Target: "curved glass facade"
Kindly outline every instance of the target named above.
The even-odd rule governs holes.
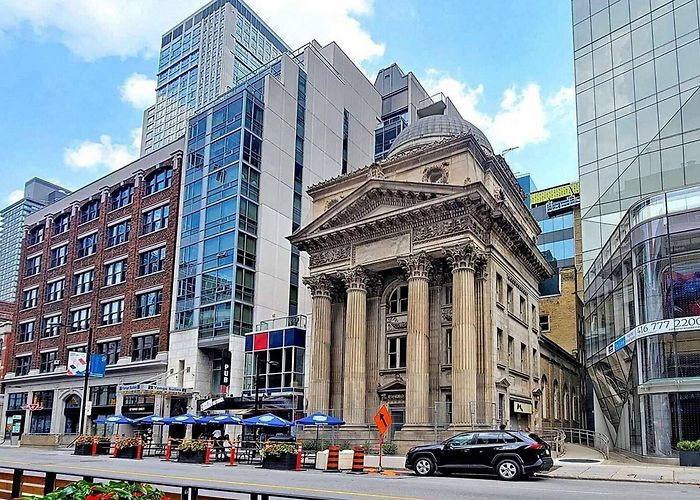
[[[617,447],[642,454],[668,456],[673,454],[673,446],[680,439],[700,439],[700,187],[693,187],[654,196],[637,203],[627,211],[585,277],[585,324],[587,365],[601,411]]]

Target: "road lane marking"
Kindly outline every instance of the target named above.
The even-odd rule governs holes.
[[[197,481],[205,483],[210,483],[251,487],[262,488],[270,488],[280,490],[287,490],[312,493],[343,495],[358,497],[379,498],[389,500],[423,500],[418,497],[411,497],[388,495],[376,493],[366,493],[318,488],[313,488],[294,486],[283,486],[270,484],[223,480],[207,478],[165,474],[157,474],[127,470],[109,469],[104,469],[92,467],[46,464],[41,465],[45,467],[56,467],[64,469],[83,471],[80,475],[86,475],[84,472],[106,472],[112,474],[117,474],[136,475],[145,477],[171,479],[185,481]],[[14,461],[8,466],[13,467],[20,465],[37,466],[32,462],[24,462]],[[206,490],[206,485],[198,488]],[[0,462],[8,464],[10,462]],[[55,472],[60,474],[60,470]]]

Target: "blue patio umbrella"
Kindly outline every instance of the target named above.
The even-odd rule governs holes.
[[[190,414],[180,415],[175,417],[171,417],[166,419],[166,423],[170,425],[177,424],[189,425],[190,424],[198,424],[205,423],[202,417],[198,417]]]
[[[203,417],[207,424],[238,425],[242,425],[242,420],[235,416],[227,414],[214,415],[216,416]]]
[[[112,416],[106,416],[108,417],[102,416],[98,417],[95,422],[98,424],[116,424],[117,428],[116,434],[120,433],[119,432],[119,424],[132,424],[135,422],[129,418],[122,415],[114,415]]]
[[[318,412],[313,414],[299,419],[294,422],[298,425],[302,425],[307,426],[313,425],[318,426],[322,425],[335,426],[340,426],[345,424],[344,420]]]
[[[242,424],[252,426],[270,427],[279,428],[285,428],[293,426],[293,423],[270,413],[265,413],[267,414],[252,417],[242,420]]]
[[[152,415],[150,416],[144,417],[134,420],[134,423],[139,424],[144,424],[163,425],[167,424],[167,418],[156,415]]]
[[[319,430],[321,426],[329,426],[331,427],[345,425],[344,421],[338,418],[318,412],[296,420],[294,424],[308,426],[312,425],[316,427],[316,442],[318,445],[319,439]],[[333,437],[331,434],[331,440]]]
[[[109,417],[101,416],[96,419],[96,424],[131,424],[135,421],[131,419],[122,415],[114,415]]]

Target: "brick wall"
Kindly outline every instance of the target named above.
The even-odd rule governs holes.
[[[131,356],[132,335],[140,332],[153,331],[159,332],[159,351],[167,351],[178,218],[180,180],[182,170],[182,151],[175,153],[171,159],[137,171],[130,177],[119,176],[119,182],[110,185],[110,175],[102,179],[101,188],[85,193],[84,200],[75,202],[65,211],[71,213],[70,229],[63,234],[53,235],[53,216],[46,216],[44,241],[27,247],[27,238],[23,242],[19,283],[12,338],[8,346],[7,367],[9,373],[15,370],[15,354],[32,352],[32,370],[39,368],[41,351],[57,347],[61,366],[67,363],[67,346],[87,343],[87,331],[71,333],[61,327],[57,336],[40,339],[45,315],[58,312],[62,314],[61,323],[70,324],[70,310],[78,306],[91,305],[90,324],[93,328],[95,345],[102,339],[119,337],[121,341],[120,359]],[[135,319],[135,292],[162,285],[163,296],[160,315],[142,319]],[[138,276],[139,252],[144,249],[165,246],[166,254],[164,271],[143,277]],[[142,210],[163,204],[169,205],[168,227],[164,229],[142,235]],[[101,326],[101,301],[117,296],[124,297],[123,319],[120,324]],[[119,284],[104,287],[105,263],[122,255],[128,259],[126,280]],[[162,168],[173,168],[171,186],[149,196],[144,194],[144,180],[153,172]],[[107,248],[107,225],[130,216],[131,226],[128,242]],[[93,267],[95,271],[93,291],[78,295],[73,294],[74,272]],[[116,188],[129,184],[135,185],[132,203],[112,211],[110,195]],[[97,252],[87,257],[77,258],[77,237],[95,231],[98,235]],[[47,282],[61,276],[65,277],[64,299],[50,303],[46,302]],[[64,241],[69,244],[67,264],[49,270],[51,248]],[[80,224],[79,208],[90,199],[101,199],[99,218]],[[17,344],[17,334],[20,321],[35,319],[34,341]],[[42,254],[41,274],[25,277],[26,257],[38,252]],[[24,289],[38,285],[39,289],[37,306],[29,309],[22,308],[22,293]],[[93,345],[91,350],[96,351],[97,346]]]

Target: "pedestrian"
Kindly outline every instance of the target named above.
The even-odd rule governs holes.
[[[222,460],[224,457],[224,453],[223,444],[221,439],[222,435],[222,431],[219,429],[215,429],[212,434],[214,442],[215,456],[215,460]]]

